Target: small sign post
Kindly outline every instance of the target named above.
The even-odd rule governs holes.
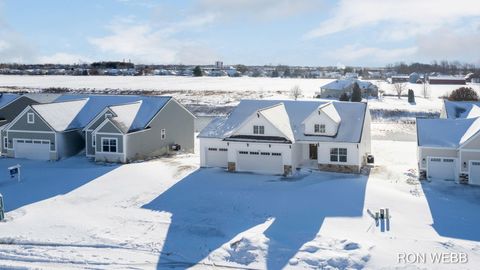
[[[4,214],[4,206],[3,197],[1,193],[0,195],[0,221],[3,221],[5,217]]]
[[[11,178],[17,177],[17,181],[20,182],[21,180],[21,176],[20,169],[21,167],[18,163],[17,165],[9,167],[8,169],[10,174]]]

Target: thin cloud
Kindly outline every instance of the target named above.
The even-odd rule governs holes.
[[[428,27],[429,31],[447,24],[464,18],[480,16],[480,5],[474,3],[468,0],[458,0],[454,1],[444,0],[426,0],[422,1],[410,0],[386,0],[382,1],[368,0],[363,1],[347,0],[342,0],[335,9],[333,16],[323,22],[317,27],[304,34],[304,38],[308,39],[317,38],[363,26],[370,26],[385,22],[401,24],[407,27]]]

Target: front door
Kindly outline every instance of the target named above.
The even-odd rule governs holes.
[[[309,158],[312,160],[317,160],[318,158],[318,148],[317,144],[309,144]]]

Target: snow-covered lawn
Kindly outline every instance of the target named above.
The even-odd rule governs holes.
[[[151,161],[117,166],[94,164],[81,157],[52,162],[0,159],[0,169],[18,163],[22,165],[23,180],[19,183],[9,179],[6,170],[0,173],[0,192],[4,194],[7,211],[7,221],[0,224],[0,267],[18,267],[52,269],[86,268],[93,269],[110,269],[217,268],[277,269],[282,268],[378,269],[409,266],[397,263],[397,253],[408,252],[428,253],[437,252],[463,252],[468,254],[468,263],[458,266],[476,270],[480,265],[480,198],[480,188],[465,186],[443,181],[419,182],[415,179],[415,142],[385,141],[377,140],[373,142],[376,165],[368,175],[335,174],[303,170],[296,177],[285,179],[278,176],[232,173],[217,169],[198,169],[198,156],[194,154],[173,156]],[[368,212],[376,212],[381,208],[390,208],[390,224],[376,224]],[[419,268],[450,269],[452,265],[451,264],[417,264]]]

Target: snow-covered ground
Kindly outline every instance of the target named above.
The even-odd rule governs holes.
[[[50,87],[71,89],[70,91],[118,94],[145,93],[149,94],[170,95],[187,105],[190,110],[199,115],[215,115],[228,113],[241,99],[290,99],[290,89],[298,85],[302,91],[302,99],[312,99],[321,86],[332,81],[332,79],[300,79],[278,78],[262,78],[242,77],[238,78],[222,77],[189,77],[167,76],[34,76],[0,75],[0,90],[7,91],[23,91],[38,92]],[[429,113],[435,115],[439,115],[442,105],[442,100],[438,98],[461,86],[455,85],[429,85],[429,98],[423,98],[420,84],[407,84],[405,89],[414,89],[416,97],[416,104],[408,104],[406,96],[399,99],[394,96],[386,96],[380,100],[373,99],[369,100],[370,108],[377,111],[386,116],[386,120],[402,118],[413,119],[417,116],[431,116],[424,113]],[[394,95],[393,86],[387,82],[375,80],[375,84],[388,95]],[[471,87],[480,93],[480,84],[470,84],[466,86]],[[382,112],[389,111],[388,115]]]
[[[146,162],[115,166],[91,163],[81,156],[55,162],[0,159],[1,169],[19,162],[22,166],[22,181],[18,183],[9,179],[6,170],[0,173],[0,191],[4,194],[8,220],[0,225],[0,268],[71,269],[152,269],[175,268],[225,269],[229,268],[268,269],[290,268],[371,269],[403,267],[441,269],[451,269],[451,264],[421,264],[413,265],[397,263],[398,253],[416,252],[420,254],[461,252],[468,254],[468,263],[454,266],[463,269],[478,269],[480,265],[480,214],[480,189],[438,180],[420,183],[416,179],[414,142],[375,140],[373,144],[376,165],[368,175],[335,174],[303,170],[293,178],[239,173],[232,174],[219,169],[199,169],[197,154],[184,154]],[[383,223],[377,225],[369,214],[389,207],[391,218],[389,224]]]
[[[236,269],[295,268],[326,269],[452,269],[480,269],[480,263],[480,188],[460,185],[445,181],[419,182],[417,178],[414,116],[439,116],[443,101],[435,97],[424,99],[417,93],[416,104],[409,104],[406,98],[385,97],[381,100],[368,100],[374,121],[372,125],[373,149],[376,164],[369,174],[360,175],[338,174],[302,170],[293,178],[239,173],[231,174],[219,169],[199,169],[199,154],[183,154],[140,163],[121,165],[95,164],[80,156],[54,162],[0,159],[0,193],[4,194],[7,221],[0,224],[0,269],[161,269],[165,268]],[[128,77],[0,76],[0,86],[13,86],[30,91],[36,88],[61,87],[107,91],[147,89],[174,96],[192,107],[212,108],[205,114],[223,114],[243,98],[286,99],[290,88],[297,83],[304,91],[304,98],[309,98],[326,81],[309,79],[148,77]],[[432,263],[430,253],[466,253],[469,263],[457,265]],[[427,263],[411,264],[398,263],[398,254],[413,253],[428,255]],[[22,164],[22,181],[18,183],[10,179],[5,168],[18,163]],[[390,208],[390,223],[376,223],[370,215],[382,208]],[[431,91],[443,91],[457,86],[431,86]]]

